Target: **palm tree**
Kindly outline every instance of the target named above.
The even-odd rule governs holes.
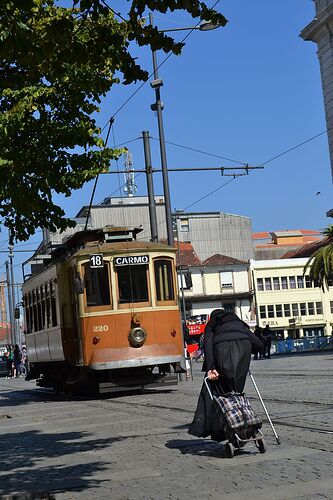
[[[326,236],[324,245],[311,255],[304,268],[303,276],[305,275],[307,270],[309,269],[309,277],[311,281],[324,290],[329,288],[329,284],[333,279],[333,224],[323,230],[323,235]]]

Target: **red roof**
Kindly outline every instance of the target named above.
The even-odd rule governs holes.
[[[203,265],[208,266],[218,266],[225,265],[240,264],[244,264],[247,262],[245,261],[239,260],[232,257],[226,256],[220,254],[216,254],[206,259],[203,263]]]
[[[320,240],[311,242],[301,246],[284,254],[281,258],[285,259],[288,258],[300,258],[309,257],[316,251],[320,248],[321,248],[331,243],[333,243],[333,238],[331,237],[325,237]]]
[[[316,230],[298,229],[296,230],[281,230],[284,231],[288,231],[292,232],[296,231],[301,232],[303,236],[303,240],[304,240],[310,236],[312,236],[312,242],[315,237],[320,238],[322,235],[321,231]],[[271,233],[277,231],[271,231],[267,232],[260,232],[252,233],[252,239],[254,240],[263,239],[267,239],[271,238]]]
[[[192,245],[190,244],[192,243],[184,242],[179,242],[180,250],[181,251],[176,253],[177,263],[177,265],[186,266],[186,267],[191,266],[200,266],[201,262],[199,258],[194,250]],[[178,250],[178,244],[179,243],[175,242],[175,245]],[[179,255],[180,252],[180,256]]]

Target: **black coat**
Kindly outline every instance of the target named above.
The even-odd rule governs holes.
[[[215,310],[206,326],[204,344],[205,361],[203,366],[204,371],[215,369],[219,372],[220,376],[216,382],[208,381],[213,393],[220,394],[232,391],[239,392],[243,391],[251,359],[251,347],[262,347],[261,342],[252,334],[247,325],[234,314],[225,312],[221,310]],[[216,441],[221,441],[225,439],[222,422],[218,418],[217,414],[205,385],[203,383],[193,421],[189,429],[189,434],[199,437],[205,437],[209,436]]]
[[[205,358],[203,366],[203,371],[215,369],[214,350],[219,343],[234,340],[246,340],[250,341],[253,350],[262,350],[262,344],[250,330],[247,324],[240,320],[236,314],[220,310],[216,310],[212,313],[210,321],[207,324],[205,329],[204,346],[204,350]]]

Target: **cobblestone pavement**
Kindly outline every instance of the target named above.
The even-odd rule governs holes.
[[[194,363],[194,382],[180,382],[176,390],[72,400],[34,388],[34,383],[18,379],[10,380],[0,379],[0,424],[1,442],[0,493],[48,491],[53,493],[57,500],[89,498],[120,500],[135,499],[181,499],[311,499],[320,498],[333,499],[333,411],[332,396],[333,352],[319,355],[300,355],[252,362],[251,369],[283,444],[277,445],[267,421],[263,425],[268,451],[260,455],[253,445],[247,445],[240,454],[231,460],[224,457],[223,445],[207,440],[196,439],[186,433],[192,418],[202,380],[199,363]],[[246,390],[259,414],[264,415],[250,379],[248,379]]]

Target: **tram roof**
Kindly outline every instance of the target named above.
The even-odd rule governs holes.
[[[176,252],[176,249],[167,245],[162,243],[141,241],[129,241],[127,242],[90,242],[86,243],[85,247],[77,250],[71,255],[75,256],[82,255],[87,255],[93,253],[125,253],[136,251],[146,251],[153,252],[151,251],[162,252]]]

